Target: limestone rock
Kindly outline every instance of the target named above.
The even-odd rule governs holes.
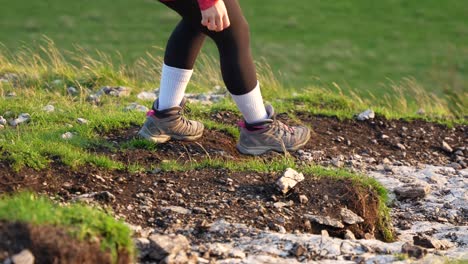
[[[442,141],[442,149],[447,152],[450,153],[454,152],[453,151],[452,147],[446,142],[444,141]]]
[[[424,198],[426,195],[430,193],[430,186],[427,184],[408,184],[394,189],[394,193],[395,193],[398,200],[402,200],[411,199],[415,200]]]
[[[427,254],[427,250],[419,246],[411,245],[411,244],[407,242],[402,245],[402,253],[406,254],[411,257],[418,259],[422,258],[423,257]]]
[[[454,246],[452,243],[446,240],[440,240],[430,237],[429,236],[420,234],[413,237],[414,244],[425,248],[433,248],[439,250],[445,250],[450,248]]]
[[[150,110],[145,106],[141,105],[140,105],[137,103],[132,103],[123,109],[125,110],[123,111],[129,111],[146,112]]]
[[[11,257],[11,259],[12,263],[17,264],[34,264],[35,260],[34,256],[29,250],[25,249],[26,250],[23,250],[19,253]]]
[[[305,195],[299,195],[299,199],[301,204],[307,204],[309,200],[307,196]]]
[[[9,122],[11,126],[16,127],[18,125],[22,123],[28,122],[31,118],[29,114],[27,113],[23,113],[19,115],[18,118],[14,119]]]
[[[169,206],[161,208],[164,211],[171,211],[175,213],[186,215],[187,214],[191,214],[192,212],[191,210],[178,206]]]
[[[345,230],[344,238],[350,240],[356,240],[356,238],[353,232],[347,229],[348,230]]]
[[[6,125],[7,124],[7,120],[2,116],[0,116],[0,125]]]
[[[137,96],[137,98],[143,100],[152,101],[156,100],[157,96],[155,92],[150,92],[142,91],[144,92],[140,92]]]
[[[364,222],[364,219],[352,211],[346,208],[341,208],[340,212],[341,218],[342,221],[349,225],[351,225],[358,224]]]
[[[78,94],[78,90],[74,87],[71,86],[67,88],[67,93],[70,95],[74,95]]]
[[[72,134],[74,133],[68,132],[67,132],[61,135],[62,140],[63,139],[66,140],[72,139],[74,135]]]
[[[88,120],[87,120],[83,118],[77,118],[77,123],[82,124],[88,124]]]
[[[188,240],[185,236],[181,235],[162,235],[157,234],[149,236],[150,244],[150,252],[148,255],[151,259],[156,260],[164,260],[167,256],[172,255],[176,256],[179,252],[188,250],[190,245]]]
[[[334,219],[328,216],[320,216],[308,214],[306,214],[303,216],[311,221],[319,224],[337,228],[344,228],[344,226],[342,222],[336,219]]]
[[[375,118],[375,112],[370,109],[367,110],[361,113],[357,116],[357,120],[361,121],[365,121],[366,120]]]
[[[47,112],[48,113],[53,112],[55,111],[55,107],[52,105],[47,105],[43,107],[43,111]]]
[[[276,184],[279,190],[284,194],[285,194],[290,190],[297,184],[305,179],[303,174],[296,171],[290,168],[288,168],[283,174],[276,182]]]
[[[131,89],[127,87],[122,86],[114,87],[109,86],[105,86],[101,88],[96,94],[98,96],[104,95],[104,94],[117,97],[128,97],[130,94]]]

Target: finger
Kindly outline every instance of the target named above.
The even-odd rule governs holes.
[[[228,16],[226,14],[223,18],[223,26],[224,26],[223,30],[229,27],[230,25],[230,21]]]
[[[212,31],[215,31],[216,30],[216,26],[215,19],[210,19],[208,25],[208,29]]]
[[[223,26],[223,22],[221,17],[220,16],[216,16],[215,20],[216,24],[216,30],[218,31],[222,31],[224,29]]]
[[[203,17],[201,23],[203,26],[207,26],[209,22],[209,21],[207,17]]]

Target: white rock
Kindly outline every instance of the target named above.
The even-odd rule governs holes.
[[[299,195],[299,199],[301,204],[307,204],[309,200],[307,196],[305,195]]]
[[[7,120],[2,116],[0,116],[0,125],[6,125],[7,124]]]
[[[375,112],[370,109],[367,110],[361,113],[357,116],[357,120],[362,121],[375,118]]]
[[[51,84],[55,85],[59,85],[63,84],[63,81],[59,79],[57,79],[51,82],[53,83]]]
[[[119,86],[117,87],[105,86],[101,88],[96,94],[98,96],[104,95],[104,94],[117,97],[128,97],[130,94],[131,89],[129,87]]]
[[[53,112],[55,111],[55,107],[52,105],[47,105],[43,107],[43,111],[47,112],[48,113]]]
[[[284,194],[285,194],[290,190],[297,184],[305,179],[303,174],[296,171],[291,168],[287,168],[285,172],[283,174],[276,182],[276,184],[279,190]]]
[[[74,133],[68,132],[67,132],[63,134],[62,133],[61,138],[67,140],[72,139],[74,135],[72,134]]]
[[[146,112],[150,110],[145,106],[140,105],[136,103],[132,103],[123,109],[125,110],[123,111],[129,111]]]
[[[342,222],[340,220],[334,219],[328,216],[321,216],[308,214],[304,214],[304,217],[316,223],[323,225],[339,228],[343,228],[344,226]]]
[[[74,95],[78,94],[78,90],[74,87],[70,86],[72,87],[68,87],[67,89],[67,93],[70,95]]]
[[[77,118],[77,123],[82,124],[88,124],[88,120],[87,120],[83,118]]]
[[[454,152],[453,151],[452,147],[446,142],[444,140],[442,143],[442,149],[447,152],[450,153]]]
[[[92,94],[88,96],[86,100],[91,103],[94,104],[98,104],[100,101],[100,97],[101,96]]]
[[[4,125],[0,125],[0,129],[4,129],[6,127]]]
[[[35,259],[34,255],[28,250],[26,249],[24,250],[23,250],[19,253],[11,257],[11,261],[15,264],[34,264],[35,260]]]
[[[157,99],[157,97],[156,93],[152,92],[148,92],[144,91],[140,93],[137,96],[137,98],[142,100],[153,101]]]
[[[16,119],[12,120],[9,122],[11,126],[15,126],[14,127],[22,123],[28,122],[31,118],[29,114],[27,113],[21,113]]]
[[[175,213],[187,215],[185,214],[191,214],[192,212],[191,210],[178,206],[168,206],[166,207],[165,207],[160,208],[164,211],[171,211]]]
[[[350,225],[356,224],[364,222],[364,219],[352,211],[346,208],[341,208],[340,213],[343,222]]]
[[[179,252],[188,250],[190,245],[189,241],[185,236],[181,235],[162,235],[157,234],[149,236],[150,244],[150,251],[148,255],[151,259],[156,260],[161,260],[170,255],[177,255]]]

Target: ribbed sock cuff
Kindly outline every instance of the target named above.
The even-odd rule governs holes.
[[[162,71],[160,86],[159,96],[158,100],[159,100],[158,110],[162,110],[177,106],[180,104],[184,96],[187,85],[192,75],[193,70],[182,69],[173,67],[163,64]]]
[[[267,119],[268,117],[263,101],[260,88],[258,81],[256,86],[253,90],[246,94],[242,95],[231,95],[241,113],[242,113],[244,118],[247,123],[256,123],[261,122]]]

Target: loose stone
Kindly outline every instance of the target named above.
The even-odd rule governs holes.
[[[424,198],[430,191],[430,186],[426,184],[422,185],[418,184],[409,184],[407,185],[395,188],[394,191],[398,200],[414,199],[415,200]]]
[[[316,223],[323,225],[339,228],[344,228],[344,226],[342,222],[336,219],[334,219],[328,216],[320,216],[308,214],[304,214],[304,217]]]
[[[9,122],[11,126],[16,127],[18,125],[22,123],[28,122],[31,118],[29,114],[27,113],[23,113],[19,115],[18,118],[14,119]]]
[[[364,222],[364,219],[352,211],[346,208],[341,208],[340,213],[343,222],[350,225],[356,224]]]
[[[29,250],[25,249],[26,250],[23,250],[19,253],[15,255],[14,254],[11,258],[12,263],[17,264],[34,264],[35,260],[35,258],[34,256]]]
[[[357,116],[357,120],[362,121],[363,121],[375,118],[375,112],[370,109],[367,110],[361,113]]]
[[[442,149],[447,152],[450,153],[454,152],[453,151],[452,147],[446,142],[444,141],[442,141]]]
[[[145,106],[141,105],[140,105],[137,103],[132,103],[123,109],[125,110],[123,111],[129,111],[146,112],[150,110]]]
[[[128,97],[130,94],[130,88],[122,86],[114,87],[109,86],[105,86],[101,88],[96,94],[98,96],[104,95],[104,94],[117,97]]]
[[[350,240],[356,240],[356,238],[353,232],[347,229],[348,230],[345,230],[344,238]]]
[[[88,124],[88,120],[87,120],[83,118],[77,118],[77,123],[82,124]]]
[[[307,204],[309,200],[307,196],[305,195],[299,195],[299,199],[301,204]]]
[[[450,248],[453,247],[453,244],[446,240],[440,240],[430,237],[429,236],[420,234],[413,237],[414,244],[426,248],[433,248],[439,250],[445,250]]]
[[[61,138],[67,140],[72,139],[74,135],[72,134],[74,133],[68,132],[67,132],[63,134],[62,133]]]
[[[423,257],[427,254],[427,250],[421,247],[413,245],[408,242],[407,242],[402,245],[402,253],[406,254],[411,257],[418,259],[419,259]]]
[[[161,208],[164,211],[172,211],[172,212],[185,215],[193,213],[192,212],[192,211],[188,209],[178,206],[169,206]]]
[[[185,236],[181,235],[161,235],[157,234],[149,236],[150,244],[150,252],[148,255],[151,259],[156,260],[161,260],[165,258],[170,255],[177,255],[179,252],[188,250],[190,245],[188,240]]]
[[[149,101],[152,101],[156,100],[157,96],[155,92],[148,92],[144,91],[140,93],[137,96],[138,99]]]
[[[276,182],[276,184],[279,190],[284,194],[285,194],[290,190],[297,184],[305,179],[303,174],[296,171],[290,168],[287,168],[287,169],[283,174]]]
[[[78,94],[78,92],[76,88],[71,86],[67,88],[67,93],[70,95],[74,95]]]
[[[55,111],[55,107],[52,105],[47,105],[43,107],[43,110],[48,113]]]
[[[2,116],[0,116],[0,125],[6,125],[7,124],[7,120]]]

